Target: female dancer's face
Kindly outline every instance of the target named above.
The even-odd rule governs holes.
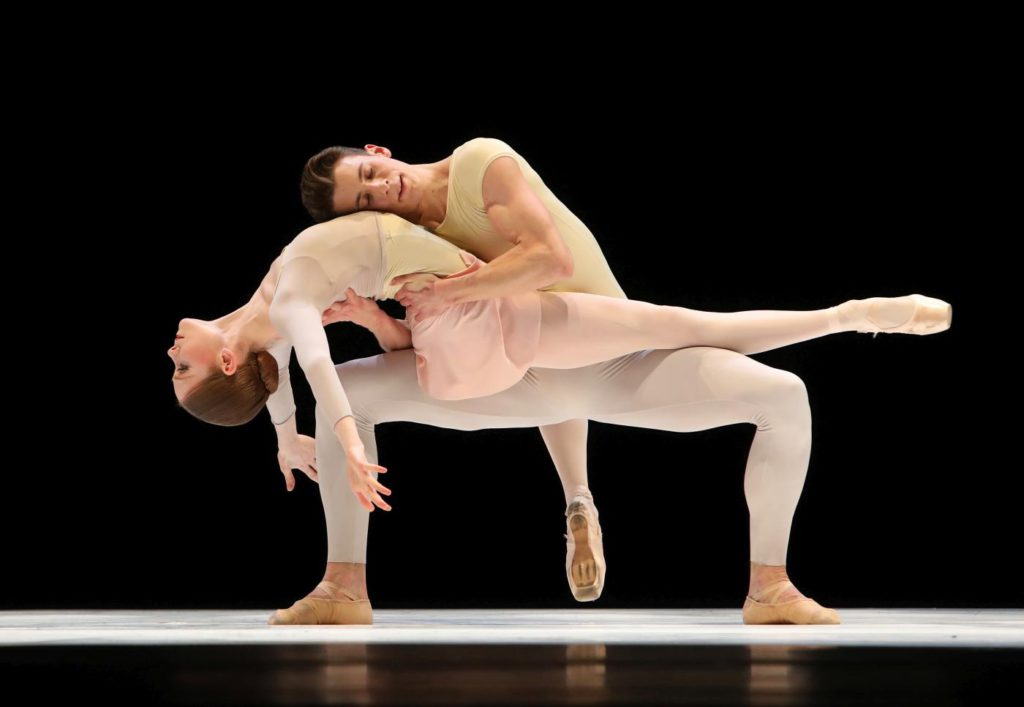
[[[334,207],[337,214],[342,215],[363,210],[383,211],[405,216],[416,212],[416,206],[421,196],[419,178],[408,164],[391,158],[389,149],[368,144],[366,148],[373,148],[382,152],[365,155],[353,155],[340,160],[334,170]]]
[[[222,353],[226,347],[225,335],[220,328],[207,321],[186,318],[180,321],[174,345],[166,352],[176,366],[171,381],[179,401],[186,397],[193,387],[208,376],[212,371],[214,366],[219,365]]]

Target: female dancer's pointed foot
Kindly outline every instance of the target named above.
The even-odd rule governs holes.
[[[755,596],[747,595],[742,611],[743,621],[747,625],[770,624],[841,624],[840,616],[836,610],[824,607],[812,599],[804,596],[797,590],[788,579],[783,579],[755,592]]]
[[[358,597],[350,591],[333,582],[325,580],[320,582],[311,594],[295,602],[289,608],[276,610],[268,620],[268,624],[275,625],[359,624],[372,624],[372,608],[368,599]]]
[[[876,297],[859,300],[850,300],[836,307],[840,330],[864,333],[902,333],[924,335],[937,333],[950,329],[952,318],[952,305],[942,300],[917,294],[898,297]]]
[[[567,541],[566,572],[569,585],[575,599],[580,602],[597,600],[600,596],[603,589],[606,568],[603,550],[602,533],[598,521],[598,511],[588,490],[575,496],[568,505],[565,513],[567,526]]]

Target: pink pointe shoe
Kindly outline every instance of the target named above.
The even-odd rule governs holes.
[[[574,497],[566,509],[567,535],[566,575],[575,600],[582,602],[595,600],[600,597],[603,587],[606,567],[603,551],[602,533],[598,521],[598,512],[588,491]]]
[[[824,607],[809,597],[799,597],[778,602],[774,601],[793,584],[787,578],[768,586],[760,593],[765,601],[756,600],[748,595],[742,609],[743,623],[748,625],[769,624],[841,624],[840,616],[836,610]]]
[[[838,306],[838,314],[840,322],[861,333],[871,333],[875,336],[880,333],[900,333],[924,335],[937,333],[950,329],[952,318],[952,305],[942,300],[917,294],[912,294],[901,297],[876,297],[860,300],[851,300]]]
[[[274,625],[361,624],[372,624],[372,608],[368,599],[359,599],[353,594],[336,583],[325,580],[316,585],[326,589],[334,596],[343,597],[338,599],[323,597],[305,597],[293,603],[290,608],[276,610],[268,620],[268,624]]]

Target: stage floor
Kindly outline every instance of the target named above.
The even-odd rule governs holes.
[[[1024,610],[980,609],[847,609],[840,612],[844,623],[836,626],[744,626],[738,610],[610,610],[588,609],[558,610],[375,610],[373,626],[270,626],[265,623],[273,610],[259,611],[179,610],[163,611],[100,610],[67,611],[0,611],[0,645],[236,644],[297,643],[516,644],[750,645],[757,644],[870,646],[1024,647]]]
[[[840,609],[844,623],[837,626],[743,626],[738,610],[376,610],[374,626],[277,627],[265,625],[269,611],[0,611],[0,679],[6,692],[32,704],[100,698],[104,705],[320,705],[325,704],[468,705],[659,704],[716,705],[945,706],[1001,704],[1024,692],[1024,611],[983,609]]]

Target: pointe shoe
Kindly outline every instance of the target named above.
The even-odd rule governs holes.
[[[566,572],[570,588],[575,599],[581,602],[595,600],[600,597],[603,587],[606,567],[603,551],[603,535],[598,522],[598,513],[589,494],[575,496],[568,506],[565,513],[568,532],[565,536],[567,541]]]
[[[824,607],[809,597],[800,597],[776,603],[773,601],[793,584],[786,578],[768,586],[762,593],[763,598],[769,598],[770,602],[757,601],[748,595],[743,606],[742,613],[744,624],[841,624],[840,616],[836,610]]]
[[[290,608],[276,610],[268,620],[268,624],[275,625],[356,624],[372,624],[372,608],[368,599],[358,599],[348,590],[332,582],[323,580],[317,586],[322,586],[336,596],[341,595],[340,599],[321,597],[305,597],[293,603]]]
[[[952,317],[952,305],[942,300],[917,294],[912,294],[901,297],[878,297],[865,300],[854,300],[863,313],[855,319],[854,330],[861,333],[872,333],[876,338],[878,333],[902,333],[924,335],[937,333],[950,329]]]

